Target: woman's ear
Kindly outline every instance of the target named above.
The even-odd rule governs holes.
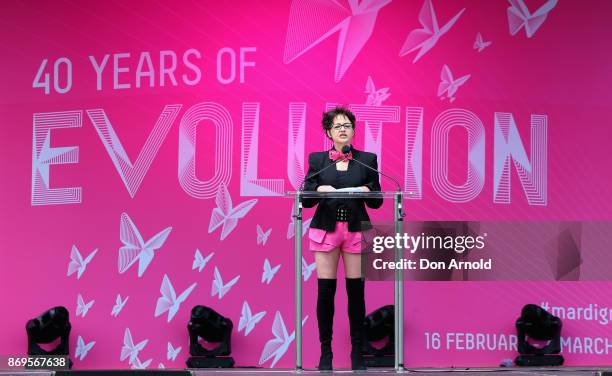
[[[326,130],[327,137],[330,139],[332,139],[331,134],[332,133],[328,130]]]

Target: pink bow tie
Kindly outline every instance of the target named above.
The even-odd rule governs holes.
[[[336,161],[339,159],[342,161],[344,161],[352,159],[352,152],[350,152],[346,155],[334,149],[333,149],[329,151],[329,157],[332,161]]]

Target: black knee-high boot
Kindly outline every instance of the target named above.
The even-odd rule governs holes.
[[[364,295],[365,279],[361,278],[346,278],[346,286],[348,301],[348,312],[350,328],[351,344],[351,368],[354,370],[364,370],[366,369],[362,355],[362,349],[364,344],[365,338],[364,322],[365,318],[365,299]]]
[[[317,316],[319,332],[319,337],[321,345],[321,352],[320,361],[318,367],[319,370],[332,370],[332,359],[333,355],[331,346],[333,330],[334,300],[337,284],[337,279],[324,279],[318,278],[318,285],[317,310]]]

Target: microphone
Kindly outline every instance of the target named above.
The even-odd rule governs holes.
[[[352,160],[364,166],[369,169],[374,171],[388,178],[394,182],[397,188],[397,192],[401,192],[401,187],[399,183],[392,177],[362,162],[355,158],[352,158]],[[348,146],[343,146],[342,151],[345,155],[349,153],[350,151],[350,147]]]
[[[326,170],[331,167],[336,165],[338,162],[342,161],[342,159],[338,159],[333,163],[318,171],[306,177],[303,181],[298,191],[303,193],[303,188],[306,181],[307,180],[318,175]],[[351,148],[350,146],[346,145],[342,148],[341,152],[346,156],[349,152],[350,152]]]

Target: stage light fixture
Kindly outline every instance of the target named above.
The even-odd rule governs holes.
[[[558,317],[554,316],[539,306],[532,304],[528,304],[523,307],[521,315],[516,322],[516,326],[518,337],[517,348],[520,355],[515,359],[515,364],[519,366],[551,366],[562,365],[564,360],[563,356],[559,355],[561,349],[560,344],[562,322]],[[537,347],[530,343],[529,339],[549,342],[541,347]]]
[[[364,320],[366,341],[362,353],[366,367],[394,367],[394,348],[395,344],[394,331],[394,305],[386,305],[374,311],[366,316]],[[371,343],[384,340],[388,340],[382,348],[375,348]]]
[[[233,358],[229,356],[231,353],[231,337],[233,326],[232,321],[218,313],[209,307],[199,305],[193,307],[191,313],[191,318],[188,324],[188,328],[190,340],[190,355],[192,355],[187,361],[188,368],[232,368],[235,363]],[[199,337],[210,343],[218,343],[217,347],[210,350],[203,347],[199,341]]]
[[[70,369],[73,364],[69,358],[69,336],[71,329],[68,310],[62,306],[56,306],[44,312],[35,318],[30,320],[26,324],[26,330],[28,338],[28,355],[35,356],[66,356],[68,363]],[[45,350],[39,345],[51,343],[59,339],[59,344],[51,350]]]

